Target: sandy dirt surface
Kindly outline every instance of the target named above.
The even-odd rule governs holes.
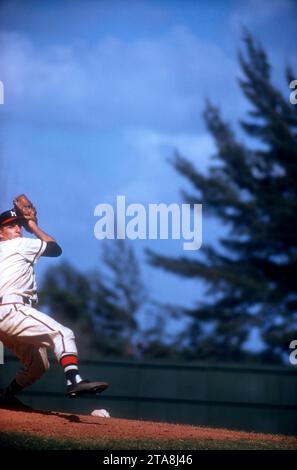
[[[38,436],[57,438],[65,438],[73,440],[78,439],[90,439],[106,437],[114,439],[145,439],[149,438],[161,440],[225,440],[236,441],[240,440],[255,441],[260,441],[264,440],[267,442],[282,444],[286,447],[289,446],[297,449],[297,438],[286,436],[235,431],[224,429],[212,428],[144,421],[96,417],[85,415],[79,415],[57,412],[35,412],[31,413],[3,410],[0,410],[0,428],[1,432],[15,432],[26,433]]]

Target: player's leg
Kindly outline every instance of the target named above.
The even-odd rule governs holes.
[[[30,385],[31,385],[36,381],[47,371],[50,366],[47,355],[47,351],[45,347],[39,347],[29,344],[21,342],[12,342],[9,337],[3,337],[3,342],[5,346],[15,353],[22,363],[22,368],[17,372],[16,376],[8,386],[2,391],[0,399],[0,404],[5,407],[10,407],[14,409],[29,411],[31,408],[24,404],[14,396],[19,392]]]
[[[58,361],[64,370],[67,384],[67,394],[70,396],[85,392],[91,391],[102,392],[109,386],[104,382],[90,382],[82,380],[78,370],[78,357],[74,334],[71,329],[65,327],[47,315],[33,308],[21,305],[16,305],[13,314],[15,315],[5,319],[5,323],[10,332],[10,336],[12,336],[17,343],[22,342],[32,344],[36,346],[50,347],[53,351]]]

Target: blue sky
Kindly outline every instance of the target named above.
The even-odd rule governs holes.
[[[209,98],[222,108],[224,116],[234,124],[246,112],[247,106],[236,81],[240,74],[237,58],[244,24],[268,50],[274,81],[286,91],[283,75],[284,66],[289,63],[296,67],[297,7],[294,0],[196,1],[184,0],[92,1],[88,0],[56,1],[1,1],[0,8],[0,76],[5,88],[5,104],[0,107],[0,150],[3,158],[1,184],[1,211],[6,210],[17,193],[24,192],[37,204],[40,226],[56,237],[64,249],[64,256],[82,270],[93,268],[99,261],[99,243],[94,236],[94,207],[101,202],[114,202],[117,195],[124,194],[128,201],[146,204],[153,202],[181,202],[179,191],[185,184],[165,160],[176,149],[193,160],[202,171],[206,171],[214,146],[201,117],[205,98]],[[202,287],[198,282],[183,281],[170,274],[154,270],[143,263],[143,275],[153,297],[164,302],[180,302],[181,281],[184,289],[183,305],[191,305],[202,296]],[[139,256],[143,261],[143,248],[148,246],[164,253],[182,254],[182,242],[138,242],[133,242]],[[204,219],[203,241],[214,243],[223,230],[215,221]],[[41,275],[49,264],[46,260],[39,269]]]

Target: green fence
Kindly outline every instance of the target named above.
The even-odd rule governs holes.
[[[58,365],[53,365],[46,375],[23,394],[22,400],[38,409],[64,411],[75,413],[89,414],[93,409],[104,408],[108,409],[112,416],[121,418],[162,421],[207,426],[225,427],[230,429],[249,430],[270,433],[297,434],[297,367],[254,367],[226,365],[177,363],[158,363],[115,361],[103,360],[99,362],[81,361],[81,373],[85,378],[107,381],[111,387],[99,397],[85,397],[77,399],[69,399],[65,397],[65,383],[63,373]],[[12,379],[19,365],[17,359],[6,354],[4,365],[0,365],[0,388]]]

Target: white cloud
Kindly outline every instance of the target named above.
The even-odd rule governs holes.
[[[184,28],[178,27],[161,38],[147,40],[139,38],[132,41],[124,41],[112,36],[103,39],[95,44],[83,43],[75,43],[70,45],[38,46],[22,34],[10,33],[0,33],[0,47],[3,52],[0,59],[0,64],[7,95],[5,111],[10,118],[57,125],[65,124],[106,128],[128,126],[159,127],[170,131],[191,126],[199,119],[203,99],[207,96],[220,97],[222,84],[225,88],[224,95],[232,94],[235,66],[216,44],[204,42]]]
[[[149,159],[151,163],[155,160],[160,158],[160,154],[164,157],[171,156],[173,152],[177,151],[184,156],[196,162],[199,166],[199,170],[204,170],[209,164],[209,156],[215,152],[215,146],[213,140],[208,133],[166,133],[155,130],[137,128],[133,130],[131,129],[126,132],[126,139],[135,149],[141,153],[144,158]]]
[[[206,173],[208,167],[210,162],[210,156],[214,153],[215,149],[214,143],[210,135],[205,133],[162,133],[155,129],[142,129],[136,128],[127,130],[123,137],[123,146],[127,149],[128,157],[126,157],[125,165],[129,165],[131,169],[131,174],[127,183],[122,186],[121,190],[130,202],[135,202],[135,196],[137,195],[137,202],[180,202],[180,189],[186,184],[168,162],[168,158],[172,157],[176,150],[192,161],[201,172]]]

